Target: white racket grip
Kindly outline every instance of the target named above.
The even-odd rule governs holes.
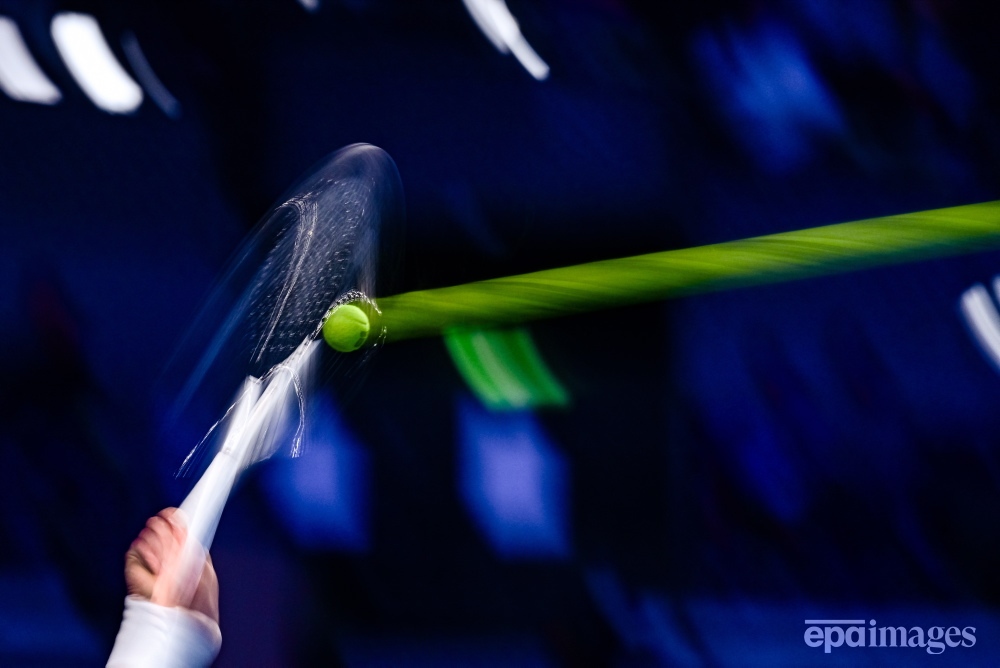
[[[207,552],[210,548],[223,510],[240,471],[241,463],[232,453],[224,450],[216,455],[206,471],[179,507],[182,521],[186,524],[188,542],[195,541]]]
[[[175,585],[179,600],[186,601],[192,599],[202,573],[223,509],[240,470],[239,464],[233,456],[226,452],[220,452],[179,507],[177,515],[187,529],[187,536],[181,551],[179,566],[176,573],[177,581]]]
[[[239,464],[230,453],[220,452],[179,507],[176,515],[187,530],[186,539],[181,549],[179,564],[175,575],[177,580],[174,585],[178,600],[189,601],[193,597],[202,573],[223,509],[240,470]]]
[[[253,435],[247,433],[248,422],[254,406],[260,395],[261,388],[258,378],[248,377],[232,413],[232,420],[221,450],[213,459],[209,466],[179,507],[181,519],[187,527],[188,543],[195,542],[206,552],[210,549],[224,506],[244,464],[244,454]]]

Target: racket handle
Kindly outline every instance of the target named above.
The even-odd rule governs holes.
[[[220,452],[179,507],[177,515],[187,529],[187,537],[181,550],[179,565],[175,573],[176,580],[174,584],[178,601],[191,601],[199,583],[218,524],[227,499],[239,473],[239,463],[230,453]]]
[[[195,543],[207,553],[211,546],[222,513],[231,491],[245,463],[245,455],[248,443],[253,434],[247,433],[251,414],[261,391],[260,382],[252,377],[248,377],[234,407],[231,424],[222,448],[179,507],[181,517],[187,528],[189,544]]]
[[[224,451],[217,454],[203,475],[179,507],[188,532],[188,539],[194,539],[207,552],[210,548],[223,510],[240,471],[241,463],[230,452]]]

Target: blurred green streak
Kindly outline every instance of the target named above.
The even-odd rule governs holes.
[[[473,330],[455,327],[444,334],[445,343],[453,361],[469,387],[485,406],[494,411],[566,406],[570,402],[567,393],[548,369],[538,352],[529,333],[523,328],[504,330]]]
[[[578,265],[436,289],[417,291],[378,299],[387,341],[439,335],[455,327],[477,328],[507,326],[540,319],[721,290],[779,282],[1000,247],[1000,202],[996,201],[843,223],[728,242]]]

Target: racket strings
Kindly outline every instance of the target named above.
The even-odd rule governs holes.
[[[315,374],[308,372],[322,358],[325,371],[336,372],[337,381],[360,371],[385,337],[384,328],[372,333],[373,344],[362,353],[348,356],[329,351],[318,352],[323,323],[332,310],[343,303],[360,302],[373,314],[381,314],[373,299],[384,225],[398,226],[402,205],[398,174],[389,156],[373,146],[355,145],[337,152],[306,177],[262,220],[244,246],[192,331],[208,334],[208,340],[191,337],[188,350],[195,359],[181,389],[179,407],[187,406],[202,398],[215,402],[214,415],[223,417],[197,430],[204,436],[185,458],[177,475],[191,475],[216,444],[223,444],[234,422],[244,419],[236,414],[248,382],[263,383],[250,411],[257,411],[257,435],[245,439],[246,465],[265,459],[287,445],[287,453],[296,457],[304,451],[305,409]],[[308,364],[301,358],[310,349]],[[225,390],[225,404],[217,393]],[[233,400],[232,388],[240,387]]]
[[[361,293],[370,294],[374,287],[368,277],[375,275],[377,227],[368,214],[371,210],[360,202],[372,194],[360,179],[339,179],[291,199],[279,208],[274,217],[281,226],[275,243],[261,269],[252,289],[244,328],[244,346],[251,351],[252,366],[264,373],[296,350],[304,339],[317,337],[324,317],[346,286],[355,283]],[[361,257],[369,258],[366,262],[358,262]]]

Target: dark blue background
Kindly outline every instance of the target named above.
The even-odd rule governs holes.
[[[394,292],[882,215],[991,200],[999,197],[998,66],[989,11],[976,3],[861,1],[648,3],[631,0],[510,0],[509,7],[553,74],[540,83],[489,44],[458,1],[327,0],[312,14],[294,2],[1,2],[64,99],[50,107],[0,98],[0,637],[0,663],[7,665],[98,665],[110,650],[124,598],[121,557],[149,514],[179,502],[190,482],[172,476],[193,442],[162,442],[161,370],[228,257],[283,191],[322,156],[353,142],[375,143],[394,157],[405,191],[407,217]],[[250,472],[226,510],[213,553],[221,584],[224,646],[217,665],[860,665],[888,662],[993,665],[999,655],[997,501],[1000,378],[967,332],[956,305],[963,290],[998,273],[1000,255],[992,252],[710,295],[534,324],[530,327],[541,354],[573,398],[570,408],[494,417],[478,406],[438,339],[392,344],[375,356],[360,387],[333,386],[322,420],[338,470],[335,531],[316,541],[290,517],[303,509],[285,495],[301,461],[267,463]],[[122,63],[121,38],[131,32],[181,109],[174,119],[147,99],[134,115],[112,116],[91,105],[62,64],[47,31],[52,15],[65,10],[92,12]],[[544,529],[507,551],[466,495],[468,445],[500,434],[528,439],[543,472],[536,481]],[[863,618],[896,625],[978,627],[977,644],[932,658],[921,649],[807,649],[804,618]]]

